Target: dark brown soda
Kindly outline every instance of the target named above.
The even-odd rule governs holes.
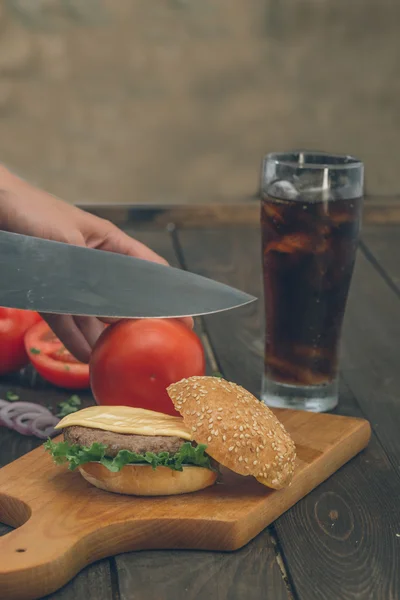
[[[274,381],[294,385],[322,385],[331,382],[337,374],[340,336],[345,308],[355,260],[362,208],[362,198],[323,201],[285,200],[263,196],[261,208],[261,216],[266,327],[265,358],[265,374]]]

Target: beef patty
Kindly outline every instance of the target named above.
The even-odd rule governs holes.
[[[90,447],[94,442],[101,443],[107,446],[106,455],[110,457],[115,457],[120,450],[128,450],[140,454],[151,452],[157,454],[164,451],[168,451],[172,454],[176,453],[186,441],[178,437],[158,436],[147,436],[117,433],[79,426],[73,426],[65,428],[63,432],[65,441],[71,444],[78,444],[83,446]]]

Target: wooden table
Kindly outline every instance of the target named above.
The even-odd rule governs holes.
[[[104,560],[87,568],[64,588],[50,597],[55,600],[191,600],[336,600],[340,599],[393,600],[400,598],[400,241],[400,225],[375,225],[368,210],[345,320],[342,358],[340,414],[366,417],[372,424],[374,432],[370,447],[280,518],[246,547],[235,553],[160,551],[131,553]],[[93,212],[112,219],[127,231],[167,258],[170,263],[233,285],[257,296],[261,296],[260,251],[257,204],[250,202],[235,206],[192,208],[91,208]],[[262,305],[258,303],[237,310],[204,318],[197,325],[207,350],[209,369],[221,371],[226,378],[236,381],[255,393],[259,392],[262,367]],[[19,392],[21,398],[53,406],[70,394],[45,385],[29,369],[20,377],[1,381],[0,397],[9,389]],[[0,429],[0,467],[40,444],[38,440]],[[82,394],[85,405],[92,401],[89,394]],[[7,533],[8,528],[0,525],[0,533]]]

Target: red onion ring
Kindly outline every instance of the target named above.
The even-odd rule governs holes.
[[[35,404],[27,402],[13,402],[8,405],[1,408],[0,411],[0,418],[8,427],[13,428],[12,419],[25,412],[35,412],[39,414],[44,414],[51,415],[50,411],[46,408],[40,405]]]
[[[26,413],[26,412],[19,415],[14,419],[13,424],[13,429],[19,433],[23,435],[32,435],[32,423],[38,416],[38,412],[34,412]]]
[[[44,439],[51,437],[57,433],[53,427],[59,422],[58,418],[51,415],[47,416],[43,415],[39,415],[31,424],[31,428],[32,434],[39,438]]]
[[[35,435],[41,439],[45,439],[55,434],[54,426],[58,423],[60,419],[54,416],[49,409],[40,405],[29,402],[15,402],[11,403],[4,400],[0,400],[0,426],[4,426],[14,430],[23,435]]]

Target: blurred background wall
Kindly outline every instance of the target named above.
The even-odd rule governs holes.
[[[268,151],[301,147],[357,154],[366,162],[368,193],[387,197],[400,193],[398,178],[400,150],[400,3],[387,0],[3,0],[0,5],[0,160],[31,181],[72,202],[125,203],[229,202],[244,199],[257,192],[260,157]]]

